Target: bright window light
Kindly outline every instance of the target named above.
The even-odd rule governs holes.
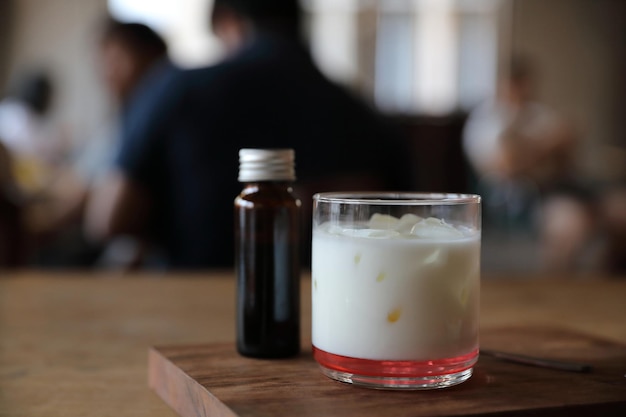
[[[395,113],[417,113],[435,115],[451,113],[457,109],[469,109],[479,101],[493,94],[496,82],[497,53],[496,13],[499,0],[380,0],[376,3],[378,16],[375,68],[375,102],[382,110]]]
[[[118,20],[126,22],[138,22],[146,24],[162,35],[168,43],[172,60],[183,67],[195,67],[205,65],[213,62],[220,58],[222,52],[219,43],[210,30],[210,20],[209,16],[212,0],[108,0],[108,8],[112,16]]]

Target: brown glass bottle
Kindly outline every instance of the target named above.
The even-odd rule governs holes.
[[[292,193],[291,181],[283,180],[244,181],[244,189],[235,201],[235,227],[237,286],[237,348],[240,354],[253,357],[269,358],[290,357],[300,352],[300,302],[299,219],[300,203]],[[253,175],[247,178],[267,178],[268,176]],[[268,177],[285,178],[272,174]]]

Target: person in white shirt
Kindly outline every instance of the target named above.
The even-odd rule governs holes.
[[[471,114],[464,130],[463,145],[466,156],[478,178],[478,185],[485,198],[486,220],[499,217],[524,218],[526,223],[518,227],[529,227],[535,213],[539,213],[538,225],[542,243],[543,267],[554,270],[572,269],[593,229],[593,221],[589,201],[589,193],[581,183],[580,178],[576,173],[575,156],[577,137],[571,125],[552,108],[533,99],[534,81],[532,70],[528,62],[516,57],[511,64],[510,72],[502,84],[498,96],[477,107]]]

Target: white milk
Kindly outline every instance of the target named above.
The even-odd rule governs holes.
[[[480,239],[479,232],[453,227],[437,219],[396,219],[375,214],[365,228],[345,228],[326,224],[316,227],[313,233],[312,263],[312,341],[314,346],[329,353],[356,358],[376,360],[411,360],[418,361],[451,358],[467,354],[478,348],[478,331]]]

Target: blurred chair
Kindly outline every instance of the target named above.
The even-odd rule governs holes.
[[[22,215],[23,214],[22,205],[15,184],[11,170],[11,156],[5,146],[0,143],[0,267],[5,268],[10,268],[23,265],[27,237]]]

